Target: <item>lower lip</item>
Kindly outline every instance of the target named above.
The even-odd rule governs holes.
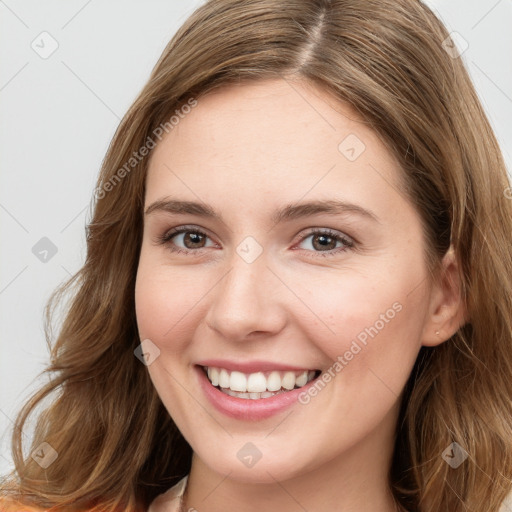
[[[304,386],[299,388],[278,394],[268,398],[252,399],[244,399],[237,397],[233,397],[224,393],[212,385],[202,368],[197,365],[196,369],[201,387],[208,399],[217,410],[230,417],[241,420],[261,420],[270,417],[279,413],[286,409],[298,401],[298,396],[309,388],[317,380],[314,379]]]

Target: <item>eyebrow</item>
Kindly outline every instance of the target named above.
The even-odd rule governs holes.
[[[274,224],[298,219],[319,214],[338,215],[355,214],[381,224],[375,213],[356,204],[338,200],[318,200],[316,201],[307,202],[296,204],[289,204],[284,207],[273,212],[271,219]],[[155,212],[163,212],[173,214],[189,214],[218,220],[224,223],[222,216],[218,213],[208,204],[191,201],[185,201],[170,199],[164,199],[153,202],[145,211],[145,216]]]

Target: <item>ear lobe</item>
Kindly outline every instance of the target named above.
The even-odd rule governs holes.
[[[422,343],[423,346],[437,346],[450,338],[461,327],[466,323],[467,311],[461,293],[461,289],[460,268],[454,251],[452,245],[442,259],[441,272],[438,282],[433,284],[431,292],[428,316],[426,320],[423,332]]]

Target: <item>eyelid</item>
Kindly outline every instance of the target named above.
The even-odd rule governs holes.
[[[298,236],[298,240],[294,243],[294,247],[313,235],[325,235],[342,242],[345,246],[325,251],[313,251],[302,249],[292,249],[295,250],[305,250],[306,252],[316,254],[316,256],[324,257],[335,256],[342,252],[349,250],[355,250],[358,246],[358,242],[352,237],[340,231],[331,228],[311,227],[306,229],[306,234],[303,229]],[[158,235],[154,240],[157,245],[171,245],[171,239],[180,234],[190,232],[203,235],[212,240],[214,239],[205,229],[194,225],[180,225],[165,231],[162,235]],[[185,249],[175,246],[169,249],[173,252],[188,254],[195,253],[198,255],[202,254],[202,250],[208,247],[202,247],[195,249]]]
[[[180,225],[167,230],[162,233],[154,238],[154,242],[158,245],[170,245],[172,238],[180,234],[190,232],[197,233],[203,235],[212,240],[213,238],[206,229],[193,225]],[[171,250],[174,252],[187,252],[189,253],[194,252],[198,253],[202,249],[206,248],[190,249],[184,249],[177,247]]]
[[[356,244],[355,239],[347,234],[341,231],[330,228],[324,227],[312,227],[304,229],[298,236],[298,242],[301,242],[310,236],[316,234],[324,234],[332,236],[332,237],[344,240],[349,243]],[[306,233],[302,232],[306,230]]]

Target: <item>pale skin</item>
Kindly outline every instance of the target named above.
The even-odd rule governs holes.
[[[457,262],[451,250],[442,260],[443,278],[435,285],[427,272],[421,220],[412,203],[399,190],[400,167],[378,136],[345,104],[337,102],[318,87],[294,81],[272,80],[225,88],[204,97],[152,151],[146,185],[145,210],[156,202],[172,199],[209,204],[224,220],[187,213],[176,214],[157,210],[146,214],[136,287],[136,311],[141,341],[148,338],[160,349],[160,356],[147,368],[161,400],[194,451],[184,508],[205,512],[298,511],[395,512],[387,477],[391,459],[400,397],[421,346],[434,346],[447,340],[460,326],[464,315],[460,304]],[[219,358],[240,361],[262,360],[327,371],[364,329],[370,327],[397,302],[403,307],[308,404],[295,403],[283,412],[260,421],[246,421],[228,417],[214,408],[199,388],[194,366],[200,359]],[[341,200],[372,212],[375,218],[350,210],[334,214],[320,213],[274,223],[271,216],[277,208],[318,200]],[[338,146],[351,133],[366,145],[361,155],[351,162]],[[263,252],[249,264],[236,250],[247,237],[253,237]],[[263,454],[252,468],[241,463],[236,453],[249,441]],[[171,229],[186,225],[190,230],[161,245],[154,240]],[[335,238],[311,235],[311,228],[326,229],[355,243],[352,248]],[[189,239],[198,230],[208,236]],[[171,247],[187,252],[171,252]]]

